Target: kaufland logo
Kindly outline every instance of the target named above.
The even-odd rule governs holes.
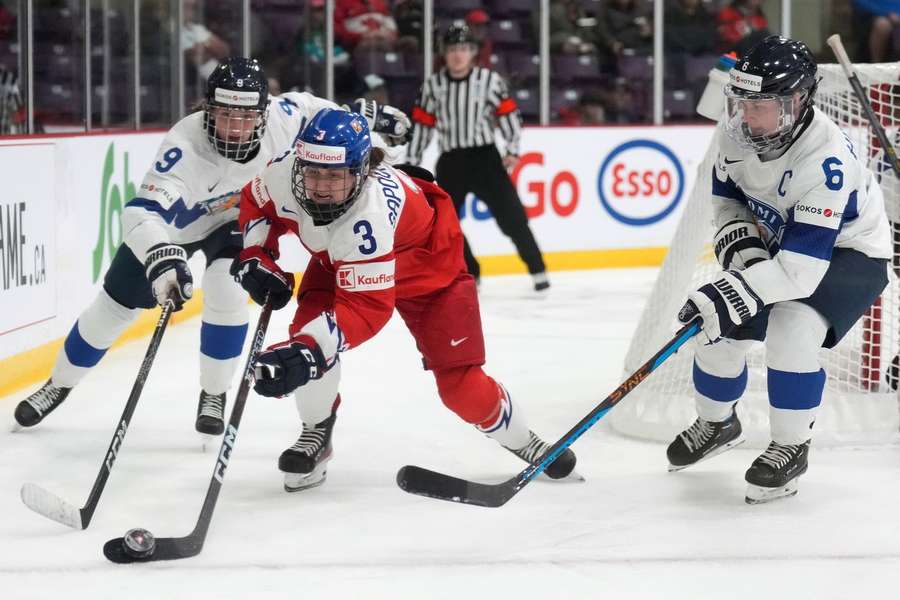
[[[345,162],[346,152],[346,148],[319,145],[302,142],[298,142],[297,147],[297,154],[303,160],[311,162],[327,164],[341,164]]]
[[[337,273],[337,282],[339,288],[353,291],[374,290],[378,290],[390,288],[393,284],[395,276],[394,273],[361,273],[357,271],[355,267],[340,267]]]

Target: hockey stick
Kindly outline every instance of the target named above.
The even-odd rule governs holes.
[[[498,507],[504,505],[526,485],[540,474],[562,453],[598,421],[640,383],[644,380],[701,329],[699,317],[686,325],[652,357],[542,455],[517,475],[499,484],[488,484],[473,482],[411,465],[402,467],[397,473],[397,483],[406,492],[432,498],[486,507]]]
[[[884,151],[890,165],[898,176],[900,176],[900,161],[893,146],[889,141],[885,131],[879,119],[872,108],[853,65],[850,60],[843,45],[839,34],[833,34],[825,41],[832,49],[838,61],[841,65],[854,93],[863,109],[870,124]]]
[[[261,312],[248,355],[241,382],[217,458],[207,493],[195,526],[191,533],[183,537],[158,538],[148,556],[138,557],[126,552],[123,537],[114,538],[105,543],[103,550],[105,557],[114,563],[125,563],[180,559],[195,556],[202,550],[235,443],[238,430],[253,378],[253,362],[263,345],[272,310],[271,305],[266,303]]]
[[[25,483],[20,490],[21,499],[27,507],[39,514],[75,529],[83,530],[89,526],[114,464],[128,428],[171,315],[174,311],[174,302],[168,301],[163,308],[144,358],[120,419],[107,451],[105,457],[85,505],[79,509],[37,484]]]

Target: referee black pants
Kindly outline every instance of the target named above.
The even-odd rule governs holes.
[[[520,257],[526,265],[530,274],[545,272],[546,268],[539,248],[528,224],[528,218],[516,190],[503,164],[496,146],[491,145],[451,150],[442,154],[438,160],[435,174],[437,182],[452,197],[458,213],[462,210],[467,193],[472,192],[488,206],[500,229],[514,244]],[[465,259],[469,272],[476,278],[480,277],[480,267],[466,239],[464,246]]]

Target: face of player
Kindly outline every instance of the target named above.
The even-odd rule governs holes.
[[[743,121],[753,136],[761,136],[772,135],[787,125],[792,124],[799,108],[799,96],[795,95],[790,98],[777,98],[758,100],[740,100]]]
[[[216,137],[220,140],[237,144],[248,142],[253,135],[259,118],[258,112],[245,110],[219,107],[215,107],[210,110],[215,121]]]
[[[453,44],[448,47],[445,53],[445,59],[448,70],[452,76],[463,76],[473,65],[477,50],[476,46],[468,43],[462,44]]]
[[[303,181],[307,196],[317,204],[341,204],[347,200],[355,185],[355,178],[348,168],[329,168],[310,166],[303,166]]]

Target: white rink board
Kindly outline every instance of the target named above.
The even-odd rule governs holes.
[[[667,246],[693,181],[696,168],[714,129],[710,126],[650,128],[526,128],[523,132],[522,163],[514,175],[523,203],[531,215],[532,228],[544,252],[562,252]],[[41,201],[30,200],[26,217],[48,216],[28,221],[29,251],[40,241],[46,249],[55,244],[55,252],[46,258],[49,270],[45,283],[14,295],[0,291],[0,314],[18,315],[0,328],[0,347],[0,360],[64,336],[84,307],[93,299],[121,237],[120,210],[136,192],[164,134],[158,133],[85,136],[0,141],[0,179],[15,182]],[[462,224],[477,255],[514,254],[513,245],[501,234],[494,221],[470,197]],[[286,270],[303,271],[309,256],[294,238],[282,237],[282,265]],[[202,256],[196,256],[191,265],[196,274],[202,272]],[[433,144],[425,166],[433,166],[436,148]]]

